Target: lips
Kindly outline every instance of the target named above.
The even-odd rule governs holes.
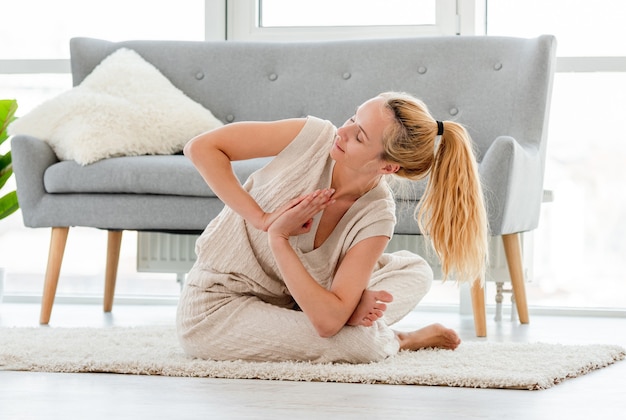
[[[338,135],[335,139],[334,145],[337,149],[343,153],[345,153],[345,151],[340,147],[338,143],[339,137]]]

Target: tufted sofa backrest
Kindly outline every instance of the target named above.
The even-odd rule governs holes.
[[[103,59],[120,47],[133,49],[159,69],[172,83],[194,100],[200,103],[225,123],[246,120],[270,120],[311,115],[330,120],[338,126],[352,115],[357,105],[383,91],[405,91],[422,99],[428,106],[434,117],[441,120],[455,120],[465,125],[477,146],[479,161],[496,137],[503,135],[511,136],[521,143],[542,145],[550,81],[546,68],[554,65],[547,50],[555,49],[555,41],[552,35],[529,39],[498,37],[458,37],[425,37],[406,39],[279,43],[219,41],[214,42],[170,41],[137,41],[115,42],[86,38],[76,38],[71,40],[71,60],[74,85],[78,85]]]

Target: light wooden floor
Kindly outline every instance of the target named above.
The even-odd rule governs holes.
[[[379,418],[452,419],[604,419],[623,418],[626,408],[626,360],[579,378],[568,380],[550,389],[542,391],[491,390],[441,387],[320,383],[158,377],[104,374],[54,374],[23,372],[0,372],[0,419],[192,419],[269,418],[273,419],[336,418],[375,419]],[[505,313],[505,320],[496,324],[491,313],[488,320],[489,341],[538,341],[576,344],[593,343],[619,344],[626,347],[626,318],[533,316],[531,309],[531,324],[523,326],[509,321]],[[112,314],[103,314],[98,306],[56,304],[52,316],[51,326],[122,326],[173,323],[175,306],[141,306],[117,305]],[[448,312],[416,312],[400,325],[404,330],[435,322],[441,322],[456,329],[464,340],[475,340],[471,317]],[[0,326],[37,326],[39,305],[0,303]]]

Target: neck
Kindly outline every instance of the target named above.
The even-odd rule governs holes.
[[[336,199],[350,199],[355,201],[362,196],[377,186],[381,178],[380,174],[373,175],[369,174],[358,173],[335,165],[332,174],[331,186],[336,192],[332,195]]]

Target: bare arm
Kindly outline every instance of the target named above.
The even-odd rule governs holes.
[[[189,158],[219,199],[258,229],[266,230],[276,215],[267,214],[243,188],[232,169],[231,161],[241,160],[261,157],[274,156],[281,152],[297,135],[305,124],[306,119],[289,119],[272,122],[245,122],[231,124],[202,134],[189,141],[184,148],[184,154]]]
[[[375,264],[387,245],[389,238],[382,236],[372,237],[361,241],[350,249],[341,262],[332,283],[331,289],[327,290],[320,286],[308,272],[288,241],[289,236],[304,233],[303,229],[311,228],[306,222],[321,208],[332,203],[325,200],[323,191],[319,196],[304,200],[276,220],[269,229],[269,244],[285,282],[293,297],[312,323],[321,337],[329,337],[334,335],[345,326],[358,305],[362,295],[368,284]]]

